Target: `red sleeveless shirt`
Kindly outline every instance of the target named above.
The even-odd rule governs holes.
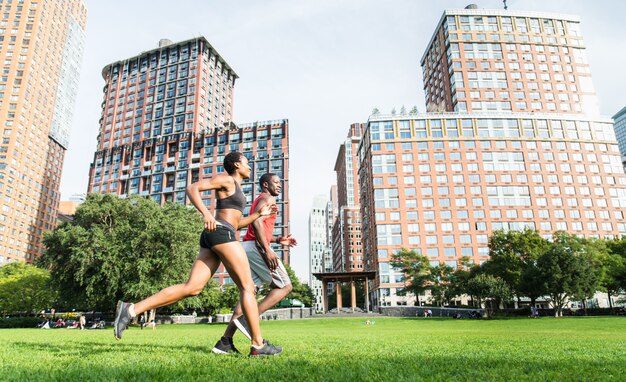
[[[263,224],[265,231],[267,243],[269,244],[271,243],[272,233],[274,228],[277,215],[273,214],[268,216],[263,220]],[[247,227],[247,231],[243,238],[243,241],[249,241],[256,240],[255,232],[252,223]],[[262,193],[256,198],[252,204],[250,209],[251,213],[255,211],[258,201],[266,194]]]

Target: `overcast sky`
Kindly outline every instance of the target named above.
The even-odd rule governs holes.
[[[61,183],[62,200],[67,200],[74,194],[86,192],[89,166],[95,152],[103,84],[101,70],[105,65],[155,48],[162,37],[177,41],[204,35],[240,77],[234,91],[234,121],[238,123],[287,118],[290,125],[290,179],[291,231],[301,244],[292,251],[292,265],[301,279],[308,280],[308,216],[315,194],[327,195],[336,178],[333,169],[339,146],[346,137],[350,123],[365,122],[374,106],[386,113],[394,108],[417,106],[420,111],[425,111],[420,59],[444,10],[464,8],[471,1],[397,0],[317,0],[235,1],[85,0],[88,10],[86,42],[75,115]],[[541,0],[508,0],[509,10],[544,11],[580,15],[581,26],[602,113],[610,117],[626,105],[624,73],[626,28],[623,16],[626,12],[626,1]],[[479,8],[502,9],[501,0],[477,1]]]

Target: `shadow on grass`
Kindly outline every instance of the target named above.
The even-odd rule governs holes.
[[[97,342],[83,342],[49,343],[27,342],[13,342],[12,347],[19,350],[61,354],[68,353],[87,354],[91,355],[105,353],[109,354],[122,352],[136,352],[138,348],[147,349],[160,352],[190,352],[207,353],[207,346],[194,346],[188,345],[168,346],[150,343],[145,344],[114,342],[109,343]]]
[[[432,380],[619,380],[624,367],[623,358],[594,360],[591,354],[582,359],[572,359],[566,354],[546,358],[539,354],[525,354],[521,356],[506,352],[476,352],[469,348],[461,352],[451,350],[447,355],[442,347],[430,352],[429,348],[413,349],[395,349],[392,344],[376,344],[388,348],[388,353],[382,356],[380,349],[374,353],[362,352],[360,357],[330,353],[325,354],[323,349],[307,352],[288,351],[283,355],[269,359],[256,359],[244,357],[219,356],[207,353],[206,347],[149,345],[140,362],[126,360],[127,352],[137,350],[137,345],[116,346],[97,343],[76,344],[79,349],[90,354],[107,354],[100,362],[86,364],[78,357],[60,366],[34,362],[19,367],[9,366],[0,367],[0,380],[166,380],[218,380],[237,381],[241,380],[304,381],[366,381],[397,380],[401,381]],[[15,343],[23,350],[56,351],[44,345],[28,343]],[[171,354],[171,362],[163,362],[162,356]]]

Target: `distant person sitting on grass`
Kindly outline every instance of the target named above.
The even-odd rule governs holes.
[[[258,304],[258,313],[262,314],[285,298],[292,291],[292,283],[282,262],[271,247],[271,243],[279,244],[286,247],[291,247],[297,245],[296,241],[291,235],[276,237],[272,235],[276,219],[276,214],[260,217],[249,225],[242,244],[247,256],[255,286],[259,287],[265,283],[270,284],[271,292]],[[241,304],[238,302],[229,323],[223,335],[211,351],[217,354],[239,353],[233,343],[232,338],[238,328],[247,338],[251,338],[248,322],[242,314]],[[276,197],[280,194],[282,186],[280,177],[272,173],[265,173],[259,180],[259,185],[262,191],[254,201],[251,207],[252,213],[257,212],[272,205],[276,205]]]

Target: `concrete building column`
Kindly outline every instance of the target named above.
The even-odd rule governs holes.
[[[322,289],[323,287],[322,294],[322,299],[323,313],[327,313],[328,311],[328,307],[327,288],[327,282],[324,280],[322,283]]]
[[[338,315],[340,312],[341,307],[342,309],[342,297],[341,282],[337,280],[336,283],[336,289],[337,303],[337,307]]]
[[[369,290],[368,279],[366,276],[365,281],[365,289],[364,287],[365,293],[365,309],[368,314],[370,310],[369,303]]]
[[[353,280],[350,281],[351,291],[351,304],[352,312],[355,312],[356,308],[356,296],[355,281]]]

